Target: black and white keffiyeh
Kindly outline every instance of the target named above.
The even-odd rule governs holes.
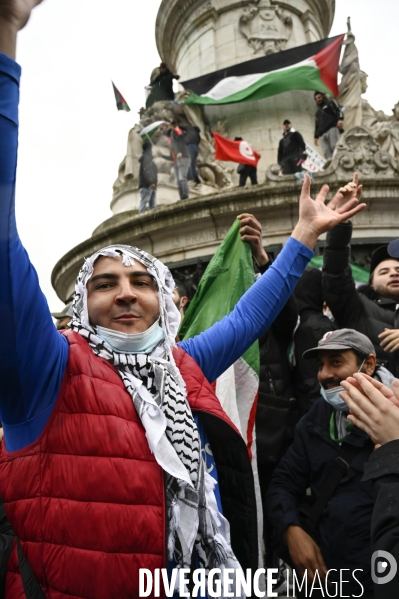
[[[115,366],[131,398],[144,427],[150,448],[165,474],[168,527],[168,558],[175,561],[178,568],[189,568],[194,545],[202,567],[208,570],[217,567],[240,568],[231,548],[228,521],[219,513],[213,489],[215,482],[206,471],[201,457],[200,436],[186,398],[185,384],[175,363],[172,350],[180,321],[180,314],[172,299],[175,284],[169,269],[154,257],[137,248],[123,245],[112,245],[98,251],[85,261],[76,281],[71,328],[87,340],[95,355],[105,359]],[[90,324],[87,303],[87,283],[93,273],[95,261],[101,256],[117,258],[126,266],[132,266],[136,260],[145,266],[156,282],[159,300],[159,324],[164,332],[164,338],[151,353],[122,353],[114,351],[107,341],[98,335],[97,327]]]

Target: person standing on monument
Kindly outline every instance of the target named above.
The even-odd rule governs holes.
[[[181,129],[182,129],[184,133],[184,137],[190,157],[190,166],[188,174],[188,180],[194,182],[194,187],[199,188],[201,185],[201,181],[197,169],[197,163],[199,152],[199,145],[201,140],[199,127],[188,124],[186,125],[181,125]]]
[[[165,123],[161,125],[159,129],[161,133],[167,136],[170,153],[169,157],[159,152],[158,155],[173,162],[174,171],[179,194],[181,200],[189,198],[188,174],[191,162],[190,156],[184,136],[184,132],[174,121],[169,124]]]
[[[278,163],[281,167],[281,171],[283,175],[293,174],[302,171],[302,163],[306,156],[306,145],[302,136],[299,132],[292,129],[292,124],[287,118],[283,123],[283,136],[279,143],[278,154]]]
[[[332,158],[334,151],[339,139],[340,134],[343,130],[343,123],[344,117],[342,109],[338,104],[335,99],[329,99],[325,93],[317,90],[313,96],[318,107],[315,117],[315,137],[314,141],[316,146],[320,143],[324,155],[327,160]]]
[[[156,194],[158,178],[158,170],[152,155],[152,147],[153,145],[151,141],[147,141],[143,143],[143,153],[139,160],[140,165],[139,172],[139,188],[141,199],[139,209],[139,214],[148,208],[150,210],[156,208]]]
[[[239,187],[245,187],[246,181],[249,176],[252,185],[258,185],[257,176],[257,167],[249,164],[240,164],[237,168],[237,172],[239,175]],[[243,137],[235,137],[233,141],[243,141]]]
[[[173,89],[173,79],[179,80],[180,76],[171,72],[168,68],[165,62],[161,62],[158,75],[153,79],[151,81],[149,87],[151,92],[146,101],[146,107],[148,108],[158,101],[169,101],[174,102],[175,95]]]
[[[0,494],[20,545],[44,594],[62,599],[78,598],[126,599],[139,596],[139,570],[163,568],[168,564],[189,569],[195,551],[204,567],[256,568],[258,554],[255,499],[251,466],[245,442],[221,408],[210,383],[229,367],[270,325],[293,290],[310,257],[319,235],[366,207],[353,196],[344,206],[324,205],[329,187],[324,186],[315,200],[310,197],[310,179],[306,176],[301,195],[299,221],[276,261],[246,293],[227,317],[194,339],[174,344],[180,317],[172,296],[175,285],[168,267],[144,251],[123,244],[100,249],[86,259],[77,278],[71,329],[60,334],[55,328],[36,273],[19,238],[15,220],[15,197],[20,67],[15,62],[17,32],[28,22],[31,11],[41,0],[0,0],[0,314],[2,333],[0,341],[0,415],[5,430],[0,462]],[[19,599],[24,594],[15,545],[7,573],[5,599]],[[205,443],[209,443],[215,460],[214,477],[210,480],[200,456]]]

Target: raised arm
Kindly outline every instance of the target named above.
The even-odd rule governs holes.
[[[0,126],[0,319],[1,325],[0,348],[0,415],[4,428],[6,446],[9,452],[26,446],[37,438],[47,421],[59,391],[67,359],[68,349],[65,340],[55,329],[45,298],[40,290],[37,275],[18,236],[15,220],[15,192],[18,134],[18,108],[20,67],[14,62],[17,33],[28,21],[32,8],[38,4],[39,0],[0,0]]]
[[[323,186],[315,201],[310,196],[310,177],[306,174],[299,205],[299,220],[290,238],[276,260],[267,271],[243,296],[230,314],[201,334],[180,344],[198,363],[209,381],[213,381],[232,364],[266,331],[280,311],[289,297],[313,254],[311,250],[314,246],[320,234],[340,223],[364,208],[366,204],[359,204],[357,197],[352,197],[342,206],[324,204],[329,189],[327,185]]]

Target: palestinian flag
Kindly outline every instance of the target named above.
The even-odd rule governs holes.
[[[232,161],[241,164],[248,164],[256,167],[261,156],[260,154],[255,151],[251,144],[243,140],[239,141],[233,141],[226,138],[215,132],[213,134],[215,149],[215,158],[224,161]]]
[[[242,242],[239,234],[240,222],[236,219],[218,250],[213,257],[201,279],[198,289],[187,310],[179,332],[180,339],[191,338],[205,330],[231,312],[240,298],[255,281],[250,245]],[[256,455],[255,420],[258,396],[260,360],[258,342],[255,342],[235,363],[216,380],[215,385],[216,394],[224,410],[240,432],[246,443],[253,469],[256,495],[259,547],[259,563],[262,564],[262,552],[261,548],[263,525],[263,515]]]
[[[139,134],[143,139],[143,141],[150,141],[151,139],[159,129],[160,125],[165,124],[167,124],[166,121],[161,120],[152,123],[148,125],[141,130]]]
[[[182,82],[185,89],[193,91],[184,104],[216,105],[257,100],[291,90],[304,90],[321,91],[334,96],[338,95],[337,77],[341,48],[345,35],[340,35],[241,63],[200,77]]]
[[[130,108],[122,95],[116,87],[113,82],[112,82],[117,108],[119,110],[123,110],[129,113],[130,109]]]

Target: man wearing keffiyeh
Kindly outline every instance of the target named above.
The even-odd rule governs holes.
[[[359,188],[354,184],[339,192],[328,205],[324,204],[328,190],[325,185],[314,202],[310,196],[310,180],[306,177],[301,196],[299,221],[278,259],[237,304],[232,313],[196,338],[174,344],[180,318],[172,298],[174,283],[169,270],[158,260],[137,248],[116,245],[101,249],[85,261],[77,280],[71,331],[61,334],[55,329],[35,272],[16,232],[14,200],[17,153],[19,66],[14,62],[17,31],[27,23],[32,9],[41,0],[0,0],[0,315],[2,330],[0,341],[0,416],[5,430],[0,467],[0,489],[10,521],[43,592],[49,597],[89,599],[137,598],[139,568],[189,567],[233,569],[257,567],[256,513],[251,468],[244,441],[221,408],[209,384],[228,368],[269,326],[293,290],[309,259],[318,235],[362,210]],[[20,598],[23,593],[17,558],[13,553],[9,562],[5,595],[6,599]],[[211,447],[215,462],[213,480],[204,470],[201,449]]]

